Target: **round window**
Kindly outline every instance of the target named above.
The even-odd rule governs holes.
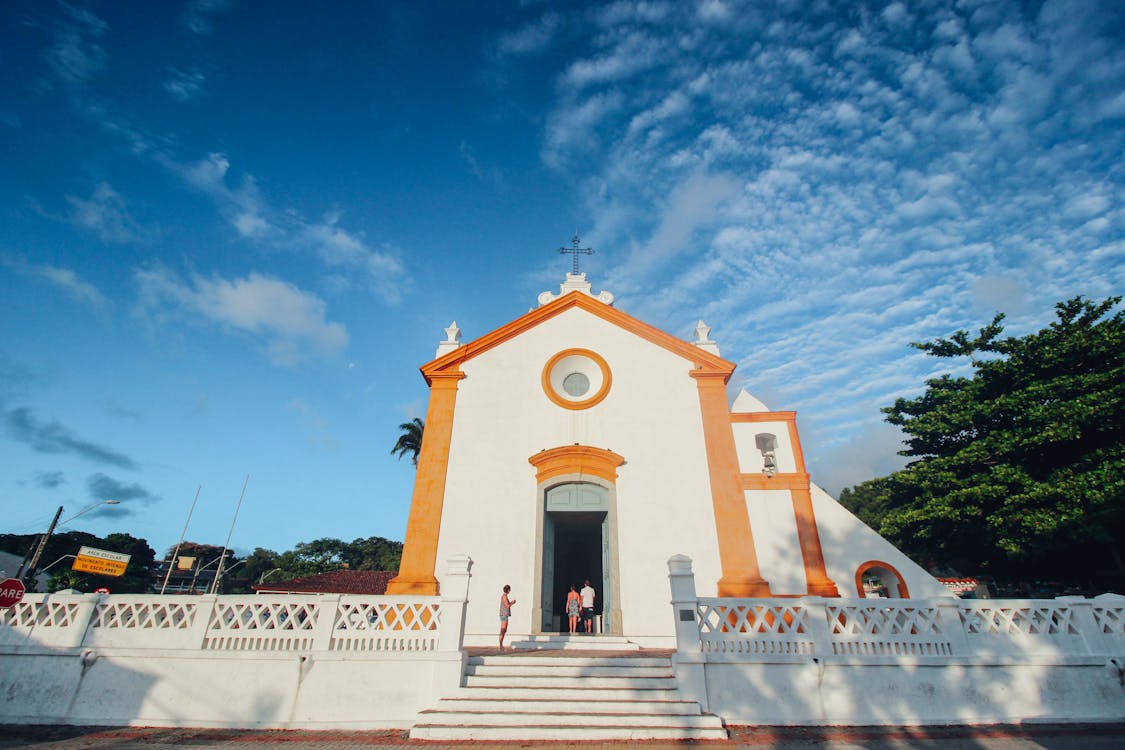
[[[589,378],[584,374],[580,372],[572,372],[563,379],[563,389],[570,397],[579,398],[583,396],[589,391],[590,385]]]
[[[608,366],[604,359],[593,351],[578,348],[564,350],[551,357],[544,367],[542,381],[545,393],[552,402],[567,409],[578,410],[585,409],[595,405],[605,398],[611,385],[611,374]]]

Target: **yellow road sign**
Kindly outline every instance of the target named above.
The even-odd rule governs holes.
[[[82,546],[75,558],[72,569],[76,571],[87,572],[105,576],[118,577],[124,575],[131,556],[126,554],[117,553],[90,547]]]

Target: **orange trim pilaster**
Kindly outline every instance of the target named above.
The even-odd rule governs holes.
[[[429,374],[430,396],[405,539],[399,574],[387,584],[387,594],[438,595],[438,582],[435,575],[438,539],[443,507],[453,423],[454,408],[459,380],[464,377],[464,373],[456,369]]]
[[[745,498],[740,479],[740,471],[727,402],[725,386],[730,374],[699,369],[690,372],[697,382],[701,411],[722,576],[718,582],[718,596],[723,597],[767,597],[771,595],[768,583],[761,577]]]
[[[840,597],[836,584],[828,578],[820,539],[811,499],[809,474],[801,473],[802,481],[793,486],[790,491],[805,574],[808,594],[813,596]]]

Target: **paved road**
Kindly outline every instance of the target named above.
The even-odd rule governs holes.
[[[200,750],[360,750],[412,747],[436,750],[443,748],[485,748],[550,747],[580,744],[585,749],[637,746],[638,750],[671,750],[693,744],[733,750],[748,748],[855,750],[859,748],[877,750],[1122,750],[1125,746],[1125,723],[1110,725],[1078,725],[978,728],[911,728],[901,729],[823,728],[786,729],[772,728],[733,728],[730,742],[678,743],[657,742],[581,743],[514,742],[502,743],[437,743],[412,741],[399,731],[337,732],[184,729],[0,726],[0,748],[34,748],[42,750],[168,750],[173,747]]]

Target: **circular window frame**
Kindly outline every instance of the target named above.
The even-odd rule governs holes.
[[[582,410],[587,409],[601,402],[608,395],[612,382],[612,377],[610,369],[604,358],[591,350],[580,348],[571,348],[560,351],[550,358],[544,367],[542,373],[542,387],[548,398],[556,405],[571,410]],[[552,373],[555,367],[561,360],[573,356],[583,357],[593,362],[601,371],[602,381],[599,390],[588,398],[580,400],[573,400],[567,397],[564,391],[561,395],[552,385]]]

